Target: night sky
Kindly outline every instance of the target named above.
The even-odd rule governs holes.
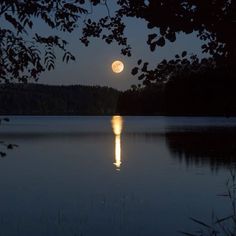
[[[125,32],[132,47],[132,58],[124,57],[120,52],[120,47],[114,43],[109,45],[100,39],[92,39],[88,48],[82,45],[79,39],[81,34],[80,28],[71,34],[62,35],[70,43],[69,48],[76,57],[76,62],[71,62],[68,64],[62,63],[61,57],[58,57],[56,67],[54,71],[46,72],[41,76],[39,83],[49,84],[64,85],[78,84],[87,85],[94,85],[107,86],[122,90],[126,90],[133,84],[137,84],[137,79],[131,75],[131,70],[136,64],[141,57],[144,61],[150,62],[150,65],[154,65],[164,58],[167,59],[173,57],[175,54],[180,53],[185,50],[191,53],[195,53],[199,54],[201,50],[201,43],[199,39],[197,39],[196,34],[185,35],[180,33],[175,43],[168,43],[162,48],[157,48],[155,52],[151,52],[146,42],[148,33],[155,32],[154,30],[148,30],[144,21],[131,18],[127,18],[125,21],[127,27]],[[125,70],[120,74],[114,74],[111,69],[111,63],[117,59],[122,60],[125,65]],[[104,6],[100,6],[95,8],[92,18],[95,18],[106,14],[106,10]],[[36,32],[41,32],[46,35],[52,34],[51,29],[47,29],[44,25],[37,23]],[[109,5],[111,12],[115,9],[114,5]]]

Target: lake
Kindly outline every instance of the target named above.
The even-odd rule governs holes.
[[[180,235],[178,231],[193,232],[201,228],[188,218],[193,217],[210,223],[212,212],[220,217],[227,216],[230,209],[229,201],[225,198],[217,196],[225,191],[225,184],[230,175],[229,168],[235,167],[236,155],[236,118],[206,117],[119,117],[22,117],[10,117],[10,122],[2,123],[0,127],[0,141],[20,145],[12,150],[6,150],[3,145],[0,150],[8,152],[6,156],[0,160],[0,236],[13,236],[17,235],[28,236],[50,236],[54,235],[79,236],[133,236]]]

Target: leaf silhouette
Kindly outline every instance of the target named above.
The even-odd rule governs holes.
[[[187,53],[188,52],[184,51],[183,50],[182,55],[183,58],[186,57]]]
[[[133,68],[131,73],[133,74],[131,75],[136,75],[138,73],[139,69],[140,68],[136,67],[134,68]]]

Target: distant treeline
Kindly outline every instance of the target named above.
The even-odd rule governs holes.
[[[117,108],[120,113],[124,115],[166,115],[173,116],[177,115],[198,116],[236,116],[236,79],[234,74],[222,68],[214,69],[201,70],[196,73],[191,71],[188,73],[182,73],[172,76],[167,82],[151,84],[143,88],[135,87],[121,94]]]
[[[119,94],[119,91],[108,87],[90,86],[82,86],[78,85],[70,86],[54,86],[35,84],[5,84],[0,86],[0,115],[111,115],[115,113]]]
[[[233,72],[229,72],[224,68],[213,68],[201,69],[196,72],[192,69],[188,72],[174,73],[166,82],[154,83],[144,87],[139,87],[133,86],[132,89],[122,92],[107,87],[91,86],[54,86],[35,84],[8,84],[0,85],[0,115],[111,115],[115,114],[128,115],[177,115],[198,116],[202,115],[207,116],[236,116],[236,80]]]

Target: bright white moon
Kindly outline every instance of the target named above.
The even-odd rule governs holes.
[[[120,73],[124,70],[124,66],[123,62],[119,61],[114,61],[112,64],[112,71],[115,73]]]

